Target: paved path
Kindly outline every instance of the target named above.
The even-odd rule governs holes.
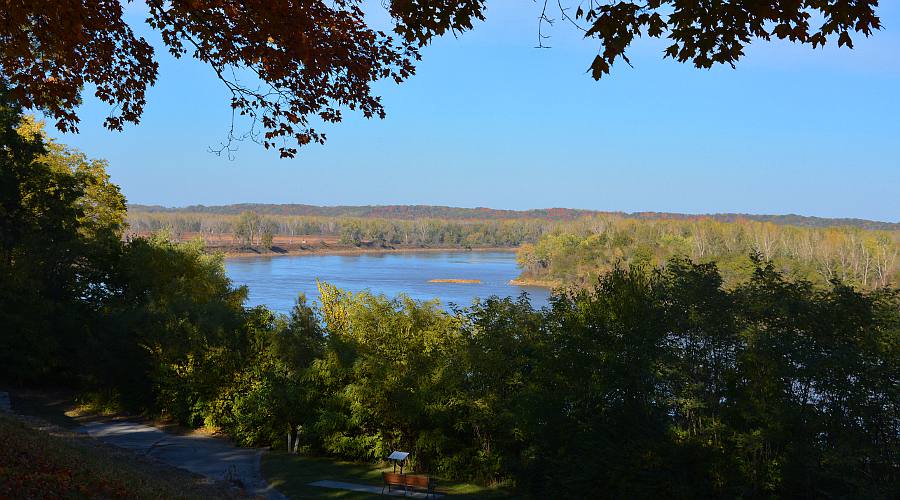
[[[378,486],[366,485],[336,481],[327,480],[318,481],[308,484],[311,486],[345,490],[375,494],[381,494],[382,488]],[[386,489],[384,494],[394,496],[405,496],[409,498],[427,498],[426,493],[416,492],[410,492],[405,494],[402,490],[393,489],[389,494]],[[444,495],[433,495],[432,498],[439,498]]]
[[[286,498],[263,479],[260,468],[261,450],[257,449],[239,448],[224,440],[202,435],[186,436],[169,434],[154,427],[128,421],[97,421],[84,424],[80,430],[95,438],[118,447],[129,449],[155,458],[165,463],[217,480],[231,481],[240,484],[248,494],[274,500],[280,500]]]

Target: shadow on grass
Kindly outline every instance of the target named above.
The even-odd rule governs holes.
[[[37,417],[62,428],[71,430],[79,427],[79,422],[66,414],[75,408],[74,397],[74,392],[63,390],[48,390],[42,391],[23,389],[10,389],[10,395],[11,405],[14,412],[19,414]]]
[[[263,474],[270,483],[287,496],[291,498],[352,499],[377,498],[381,496],[363,493],[309,486],[309,483],[322,480],[329,480],[378,486],[382,485],[381,475],[382,471],[390,471],[391,467],[381,467],[371,464],[347,462],[326,458],[315,458],[298,455],[290,455],[283,452],[271,452],[264,456],[262,466]],[[444,481],[438,478],[438,493],[456,498],[474,499],[479,498],[491,499],[512,498],[508,490],[485,487],[473,484]]]

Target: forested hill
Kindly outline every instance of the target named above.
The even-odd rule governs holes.
[[[129,210],[133,212],[200,213],[234,215],[249,211],[264,215],[310,216],[403,219],[429,218],[466,220],[509,219],[573,220],[583,216],[598,215],[616,215],[626,218],[687,220],[708,218],[724,222],[731,222],[741,219],[804,227],[821,227],[844,226],[882,230],[900,230],[900,223],[851,218],[826,218],[796,215],[768,215],[728,213],[722,214],[691,214],[656,212],[610,212],[562,208],[555,208],[524,210],[506,210],[486,208],[467,208],[425,205],[341,206],[320,206],[300,204],[265,204],[248,203],[214,206],[195,205],[175,208],[152,205],[129,204]]]
[[[194,205],[185,207],[173,208],[159,206],[129,205],[130,210],[139,212],[204,213],[232,215],[250,211],[263,215],[339,217],[397,219],[411,219],[422,218],[472,220],[503,219],[525,219],[570,220],[599,213],[595,211],[559,208],[537,209],[521,211],[484,208],[465,208],[425,205],[341,206],[321,206],[298,204],[255,204],[250,203],[214,206]]]

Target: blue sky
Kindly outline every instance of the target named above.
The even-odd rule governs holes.
[[[384,121],[348,116],[343,123],[327,126],[328,144],[303,148],[297,159],[285,160],[253,143],[243,144],[233,160],[207,152],[225,138],[229,122],[228,94],[207,68],[192,59],[175,60],[162,50],[157,36],[143,26],[141,8],[130,3],[129,17],[157,48],[161,77],[149,94],[143,122],[120,133],[107,131],[100,126],[109,109],[88,98],[82,109],[81,134],[56,137],[110,163],[109,173],[132,203],[174,205],[252,202],[321,204],[428,204],[519,209],[561,207],[629,211],[785,213],[900,221],[900,2],[883,2],[880,11],[885,28],[868,39],[857,39],[855,51],[830,47],[816,50],[779,42],[753,44],[735,71],[729,67],[702,70],[662,59],[663,41],[639,40],[630,52],[634,68],[617,64],[609,77],[597,83],[585,72],[598,46],[559,22],[551,30],[550,49],[536,49],[538,4],[490,1],[486,22],[457,38],[445,37],[424,50],[416,75],[404,84],[378,83],[388,115]]]

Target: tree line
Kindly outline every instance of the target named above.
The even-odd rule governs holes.
[[[274,204],[247,203],[215,206],[194,205],[180,208],[133,204],[129,204],[129,217],[138,223],[179,225],[190,224],[202,224],[205,217],[217,220],[214,216],[238,216],[246,212],[275,217],[287,216],[304,217],[312,219],[327,218],[405,220],[428,219],[464,221],[474,221],[519,219],[563,222],[592,217],[611,217],[642,220],[658,220],[691,221],[710,219],[722,222],[732,222],[748,220],[803,227],[855,227],[863,229],[900,230],[900,223],[851,218],[828,218],[808,216],[725,213],[713,214],[692,214],[657,212],[608,212],[591,210],[559,208],[520,210],[505,210],[485,208],[467,208],[425,205],[341,206],[320,206],[297,204]]]
[[[221,256],[205,254],[201,242],[176,243],[159,234],[125,240],[125,199],[105,173],[105,164],[52,141],[0,91],[0,323],[0,379],[3,383],[68,385],[87,397],[130,411],[171,418],[189,426],[216,425],[242,444],[284,446],[286,434],[300,452],[376,462],[393,449],[411,450],[415,468],[445,477],[508,485],[519,497],[740,497],[801,496],[891,498],[900,487],[900,296],[890,287],[863,289],[837,278],[822,286],[781,271],[780,266],[758,253],[744,257],[749,274],[727,286],[725,273],[714,263],[673,256],[658,267],[646,260],[619,261],[582,289],[552,297],[549,307],[534,309],[527,299],[490,298],[450,311],[433,302],[344,291],[322,282],[317,303],[300,296],[290,316],[245,306],[247,290],[228,281]]]
[[[188,235],[204,237],[231,237],[235,244],[270,246],[273,236],[336,236],[342,244],[359,245],[364,242],[385,245],[420,247],[515,247],[530,241],[536,241],[539,236],[553,227],[552,222],[539,219],[488,220],[418,219],[413,220],[369,218],[265,215],[252,211],[245,211],[235,215],[216,215],[201,213],[138,212],[128,214],[129,231],[140,234],[168,231],[179,240]]]
[[[131,212],[172,213],[195,213],[229,215],[235,215],[248,211],[266,215],[280,215],[334,217],[394,219],[415,219],[422,218],[445,219],[474,219],[478,220],[513,219],[571,220],[582,216],[597,213],[590,210],[558,208],[521,210],[492,209],[483,207],[471,208],[425,205],[377,205],[355,206],[321,206],[297,204],[241,203],[237,204],[208,206],[202,205],[194,205],[178,208],[133,204],[128,207]]]
[[[749,253],[757,253],[765,260],[773,263],[778,270],[794,278],[825,284],[837,280],[863,288],[885,287],[897,283],[900,278],[900,231],[866,230],[850,227],[804,228],[743,220],[727,223],[709,219],[694,221],[637,221],[613,217],[597,217],[568,224],[541,236],[535,243],[524,245],[518,252],[518,261],[523,271],[520,279],[548,282],[565,288],[591,286],[598,277],[620,264],[661,266],[674,256],[686,256],[697,262],[716,262],[727,284],[736,283],[746,279],[753,271],[746,258]]]
[[[864,286],[882,286],[896,279],[900,262],[900,229],[869,229],[849,225],[814,227],[730,217],[665,218],[663,214],[636,216],[608,215],[582,216],[572,220],[552,220],[537,218],[486,220],[429,218],[411,219],[388,219],[368,217],[269,215],[250,210],[232,214],[170,210],[128,212],[128,223],[130,232],[144,235],[165,230],[177,239],[190,237],[230,238],[235,245],[270,247],[275,236],[335,236],[344,245],[374,244],[388,246],[423,247],[520,247],[519,260],[523,270],[522,279],[555,283],[568,286],[587,283],[618,260],[639,261],[659,265],[673,255],[687,255],[698,261],[718,261],[729,279],[736,273],[746,275],[747,268],[744,257],[752,251],[759,251],[766,259],[777,261],[785,272],[799,272],[798,276],[816,281],[827,281],[837,276]]]

